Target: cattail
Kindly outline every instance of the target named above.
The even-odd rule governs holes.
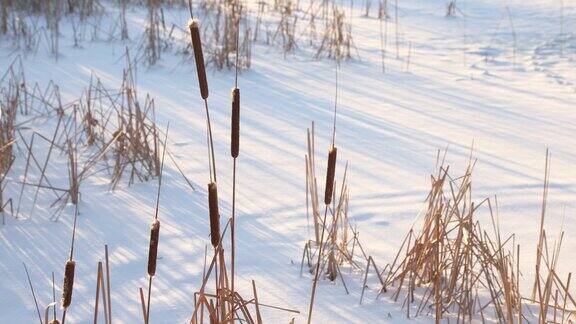
[[[149,254],[148,259],[148,273],[151,277],[155,275],[156,269],[157,257],[159,237],[160,223],[159,219],[154,219],[151,225],[150,236]]]
[[[237,158],[239,154],[239,142],[240,120],[240,91],[237,87],[232,90],[232,104],[231,127],[231,154],[233,158]]]
[[[209,94],[208,89],[203,55],[202,46],[199,29],[199,22],[193,18],[188,24],[190,31],[192,44],[195,58],[198,78],[201,95],[203,99],[207,99]]]
[[[56,319],[53,320],[48,323],[53,324],[60,324],[60,322]]]
[[[214,248],[219,244],[220,236],[220,228],[219,219],[218,202],[217,187],[216,183],[212,182],[208,184],[208,192],[209,208],[210,220],[211,238],[211,242]]]
[[[62,291],[63,291],[61,302],[62,308],[66,309],[70,306],[72,298],[73,287],[75,270],[75,263],[73,260],[69,260],[66,262],[65,269],[64,279]]]
[[[324,201],[326,205],[330,204],[332,200],[334,180],[335,176],[336,161],[337,155],[337,147],[332,146],[329,152],[328,160],[328,164],[326,176],[326,181],[325,194]]]

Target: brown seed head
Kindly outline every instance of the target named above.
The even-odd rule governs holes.
[[[64,280],[62,290],[63,291],[62,295],[61,304],[62,308],[66,309],[70,306],[72,298],[73,286],[74,282],[75,266],[75,262],[72,260],[68,260],[65,265],[65,269]]]
[[[333,190],[335,175],[336,164],[337,154],[337,147],[331,147],[329,151],[328,162],[326,177],[326,181],[325,194],[324,201],[326,205],[330,204],[332,200]]]
[[[157,257],[159,237],[160,223],[159,219],[154,219],[151,225],[150,234],[149,256],[148,257],[148,273],[150,277],[154,276],[156,271]]]
[[[219,217],[218,202],[217,187],[216,183],[212,182],[208,184],[208,190],[209,210],[210,218],[211,242],[214,248],[218,245],[220,238],[220,228]]]
[[[198,78],[201,95],[203,99],[207,99],[209,94],[204,61],[200,34],[199,27],[199,22],[196,20],[191,20],[188,25],[190,30],[192,45],[194,53],[196,64]]]
[[[232,90],[232,103],[231,126],[231,154],[233,158],[237,158],[239,154],[239,139],[240,133],[239,135],[240,127],[240,91],[237,87]]]

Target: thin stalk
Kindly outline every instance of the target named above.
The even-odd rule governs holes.
[[[110,278],[109,259],[108,249],[108,245],[105,245],[105,250],[106,270],[106,282],[107,286],[108,302],[108,323],[111,324],[112,322],[111,300]]]
[[[146,307],[146,311],[145,324],[148,324],[149,322],[150,306],[151,294],[151,290],[152,286],[153,276],[150,276],[149,279],[148,287],[148,291]]]
[[[159,184],[157,192],[156,206],[155,211],[155,215],[154,219],[157,220],[158,218],[161,189],[163,176],[164,161],[166,152],[168,134],[169,132],[169,123],[165,133],[164,145],[162,157],[160,173],[159,178]],[[147,324],[149,323],[150,307],[151,293],[153,278],[153,276],[149,276],[148,292],[146,308],[146,314],[145,323]]]
[[[53,299],[53,303],[56,303],[55,284],[55,278],[53,270],[52,272],[52,289]],[[53,309],[53,319],[56,320],[56,306],[54,306]]]
[[[307,323],[310,324],[311,322],[315,297],[316,290],[320,269],[321,258],[322,254],[322,250],[324,238],[325,228],[327,216],[328,209],[328,205],[325,206],[325,211],[322,229],[321,239],[319,245],[318,255],[313,284],[311,296],[310,304],[309,304],[308,319]]]
[[[39,309],[39,308],[32,283],[25,263],[23,263],[24,268],[27,276],[28,281],[32,294],[35,305],[37,312],[38,317],[40,322],[40,324],[44,324],[43,323]]]
[[[231,284],[232,302],[232,306],[234,309],[235,291],[235,220],[236,186],[236,169],[237,171],[236,164],[237,160],[235,157],[233,160],[233,178],[232,201],[232,209],[231,232]]]
[[[338,105],[338,70],[339,66],[337,62],[336,64],[335,75],[335,94],[334,109],[333,126],[332,143],[332,147],[336,146],[335,145],[336,127],[337,103]]]
[[[233,157],[233,172],[232,205],[231,235],[231,283],[232,305],[232,309],[234,309],[235,293],[235,229],[236,197],[236,176],[237,166],[236,168],[237,157]],[[239,61],[239,40],[240,28],[241,10],[241,6],[238,6],[238,14],[236,30],[236,42],[235,65],[235,77],[234,88],[237,89],[238,87]],[[233,319],[230,321],[233,322]]]
[[[210,154],[209,159],[211,159],[212,166],[211,181],[216,182],[217,184],[216,173],[216,167],[214,149],[213,141],[212,130],[209,111],[207,99],[204,99],[205,107],[207,122],[209,140]]]

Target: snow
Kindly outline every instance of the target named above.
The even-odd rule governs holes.
[[[463,171],[473,143],[478,162],[472,179],[476,199],[498,195],[502,232],[515,234],[521,248],[521,267],[527,292],[531,287],[540,216],[545,150],[552,151],[552,168],[546,228],[551,242],[557,235],[565,208],[565,228],[560,277],[564,277],[576,267],[576,170],[574,61],[576,37],[573,33],[576,5],[564,3],[564,27],[560,27],[560,5],[558,1],[482,0],[457,1],[464,16],[445,17],[444,0],[399,2],[399,60],[395,54],[394,22],[390,20],[385,74],[381,73],[379,28],[373,7],[371,17],[363,17],[360,3],[354,9],[352,34],[360,57],[342,64],[338,72],[338,110],[336,144],[339,151],[338,176],[342,174],[346,160],[350,162],[351,213],[365,247],[380,265],[390,262],[420,209],[428,189],[438,149],[448,148],[448,162],[453,170]],[[300,310],[295,322],[305,322],[311,286],[310,276],[299,277],[301,251],[308,236],[305,200],[305,129],[315,120],[318,174],[323,174],[331,133],[335,86],[335,63],[328,60],[314,60],[304,48],[284,58],[278,49],[260,44],[253,49],[252,68],[240,74],[239,85],[242,92],[241,152],[238,162],[237,281],[241,293],[251,295],[251,279],[255,279],[262,303]],[[164,53],[157,67],[138,67],[139,94],[149,93],[156,101],[158,125],[170,125],[169,145],[185,175],[193,181],[196,191],[191,190],[171,163],[166,166],[160,205],[161,228],[158,267],[152,295],[151,321],[155,323],[180,323],[192,315],[193,293],[200,287],[205,247],[209,242],[206,188],[208,180],[204,111],[192,62],[182,60],[182,55]],[[104,243],[109,245],[111,259],[112,307],[115,323],[134,323],[142,320],[137,287],[145,287],[149,225],[153,217],[157,184],[156,180],[110,190],[104,173],[82,183],[75,252],[77,267],[73,304],[67,316],[72,324],[92,321],[97,260],[104,257]],[[51,301],[51,271],[59,286],[69,246],[74,207],[68,206],[57,221],[50,221],[53,209],[38,206],[32,217],[8,218],[6,226],[0,226],[0,322],[32,323],[36,317],[22,262],[27,264],[42,308]],[[119,87],[124,66],[124,45],[119,42],[84,42],[81,48],[74,48],[69,28],[62,28],[61,55],[56,62],[44,49],[23,59],[27,80],[46,86],[50,79],[58,84],[66,101],[77,98],[94,73],[110,87]],[[375,299],[378,288],[373,280],[363,305],[358,304],[363,277],[344,274],[352,294],[346,295],[340,284],[320,283],[314,314],[314,323],[351,323],[402,322],[406,318],[399,305],[386,296]],[[229,151],[229,95],[234,76],[231,71],[209,72],[210,104],[215,142],[221,214],[230,215],[232,178]],[[6,194],[17,199],[26,156],[20,152]],[[17,55],[8,45],[1,44],[0,65],[4,71]],[[268,322],[289,322],[292,314],[268,309],[263,313]],[[171,9],[167,17],[183,27],[187,21],[187,10]],[[133,9],[128,14],[134,30],[140,30],[145,11]],[[50,128],[40,120],[29,125],[33,129],[49,137]],[[63,154],[57,165],[50,166],[53,177],[67,164]],[[30,217],[30,206],[24,205],[22,214]],[[432,316],[410,321],[429,322]]]

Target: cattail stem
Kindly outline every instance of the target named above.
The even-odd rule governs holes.
[[[57,321],[56,318],[56,302],[55,285],[55,276],[53,270],[52,273],[52,291],[54,307],[53,308],[53,322]]]
[[[105,245],[105,250],[106,270],[106,282],[107,286],[108,302],[108,323],[111,324],[112,322],[111,300],[111,292],[110,275],[109,262],[108,245]]]
[[[75,232],[77,219],[78,213],[78,206],[76,205],[74,218],[73,223],[72,235],[70,252],[69,257],[70,261],[71,260],[73,259],[73,255],[75,238]]]
[[[94,317],[93,323],[96,324],[98,323],[98,318],[99,302],[100,296],[99,296],[101,288],[100,285],[102,272],[101,271],[101,261],[98,262],[98,263],[96,292],[95,295]],[[103,306],[106,307],[106,305]]]
[[[189,14],[190,12],[191,19],[195,18],[194,17],[193,15],[192,2],[191,0],[188,0]]]
[[[148,294],[146,308],[146,313],[145,324],[148,324],[149,322],[150,309],[151,291],[152,286],[153,276],[151,276],[149,277],[148,290]]]
[[[319,276],[321,259],[322,255],[324,236],[326,225],[327,216],[328,208],[329,204],[326,204],[325,208],[325,212],[323,222],[321,238],[319,243],[317,263],[316,266],[315,273],[312,290],[310,303],[309,306],[308,319],[307,323],[310,324],[311,322],[315,297],[316,289]]]
[[[37,313],[40,323],[41,324],[43,323],[41,318],[41,314],[40,313],[39,308],[32,283],[25,263],[23,263],[28,280],[29,285],[31,290]]]
[[[259,304],[255,281],[253,280],[252,279],[252,283],[254,298],[254,302],[256,311],[257,319],[257,324],[262,324],[263,322],[261,317]]]
[[[164,160],[166,152],[167,145],[167,141],[169,129],[169,124],[168,124],[165,135],[163,152],[162,157],[159,179],[159,185],[158,187],[156,204],[154,220],[152,222],[150,232],[149,252],[148,261],[148,267],[147,271],[149,276],[149,280],[147,302],[146,306],[147,308],[146,312],[145,323],[148,323],[149,319],[150,309],[150,304],[152,284],[153,277],[155,276],[157,261],[157,256],[159,239],[160,223],[158,218],[160,197],[162,182],[163,174]]]
[[[239,43],[240,31],[241,5],[239,8],[236,30],[235,76],[234,87],[232,91],[232,103],[231,126],[231,154],[233,158],[233,177],[232,200],[231,238],[231,285],[232,303],[231,308],[234,309],[235,291],[235,214],[236,192],[236,160],[239,155],[240,107],[240,91],[238,87],[239,61]]]
[[[239,48],[240,28],[240,21],[242,13],[242,6],[239,6],[239,10],[236,29],[236,43],[235,64],[235,87],[236,89],[238,84],[239,64]]]
[[[231,229],[231,283],[232,305],[232,309],[234,309],[235,291],[235,213],[236,191],[236,157],[233,160],[233,177],[232,200],[232,206]]]
[[[139,287],[139,293],[141,304],[142,311],[143,315],[143,317],[145,324],[147,324],[146,307],[144,298],[144,294],[143,291],[141,287]]]
[[[166,129],[164,141],[164,145],[160,169],[159,180],[159,184],[157,194],[156,206],[155,211],[155,219],[159,218],[158,217],[159,207],[160,197],[162,182],[163,171],[164,161],[165,156],[167,147],[167,141],[169,130],[170,124],[168,124]]]
[[[215,156],[214,149],[212,132],[208,103],[207,99],[204,99],[207,122],[208,134],[209,138],[208,138],[210,149],[209,159],[211,159],[212,163],[212,170],[211,179],[214,183],[215,182],[217,181],[216,174],[216,169]]]
[[[336,128],[336,118],[337,114],[338,94],[338,62],[336,63],[335,76],[335,98],[334,107],[333,126],[332,142],[332,146],[333,148],[335,144]]]
[[[100,281],[100,285],[102,292],[102,302],[104,311],[105,323],[106,324],[110,324],[109,321],[108,311],[107,306],[107,294],[106,287],[104,281],[104,272],[102,264],[102,261],[99,262]]]

